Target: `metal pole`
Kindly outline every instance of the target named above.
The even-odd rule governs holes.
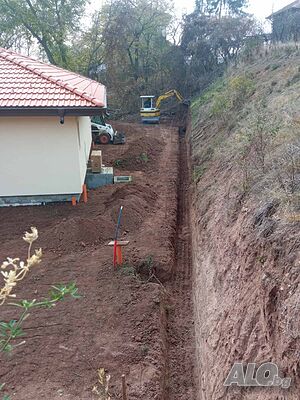
[[[124,374],[122,376],[122,396],[123,400],[128,400],[127,395],[126,380],[126,378]]]

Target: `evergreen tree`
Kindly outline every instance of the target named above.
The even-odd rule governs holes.
[[[232,15],[237,15],[242,13],[243,8],[247,5],[248,1],[249,0],[207,0],[206,8],[208,12],[217,14],[220,19],[224,13],[226,13]]]

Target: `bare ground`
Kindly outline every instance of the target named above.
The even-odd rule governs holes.
[[[113,185],[90,192],[88,204],[81,203],[74,208],[69,204],[52,205],[43,207],[29,207],[0,209],[1,226],[0,231],[0,259],[10,256],[25,256],[26,247],[21,238],[23,232],[31,226],[37,226],[41,235],[37,245],[42,247],[44,252],[43,263],[25,279],[17,292],[18,298],[31,299],[45,297],[51,284],[75,281],[83,298],[76,300],[67,300],[50,310],[39,310],[26,321],[26,344],[19,347],[9,356],[1,354],[0,373],[0,382],[5,382],[8,393],[16,400],[43,399],[66,399],[79,400],[99,398],[91,391],[97,383],[97,369],[104,367],[111,376],[110,391],[113,399],[121,398],[120,381],[121,374],[127,374],[129,399],[192,399],[192,383],[182,377],[191,374],[193,362],[188,359],[183,347],[193,348],[190,343],[191,309],[190,298],[184,298],[191,288],[181,283],[187,273],[190,278],[190,255],[186,247],[189,240],[184,205],[180,206],[180,230],[177,235],[178,136],[176,128],[164,126],[148,127],[132,124],[117,124],[118,129],[125,130],[128,140],[125,146],[103,146],[104,164],[116,164],[118,173],[134,175],[134,183],[127,185]],[[114,271],[112,267],[112,250],[106,244],[112,239],[119,206],[125,206],[121,229],[121,237],[131,242],[125,252],[126,268],[121,271]],[[132,274],[132,267],[140,271],[149,255],[153,257],[153,266],[156,277],[149,282],[144,274],[141,280]],[[10,307],[2,307],[1,320],[7,320],[14,316]],[[179,251],[175,252],[175,237],[180,241]],[[170,296],[175,299],[170,308]],[[174,283],[168,282],[174,276]]]

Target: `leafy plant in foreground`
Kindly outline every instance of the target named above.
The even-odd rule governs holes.
[[[18,302],[7,303],[7,305],[19,309],[19,317],[6,321],[0,321],[0,353],[6,353],[10,352],[15,348],[25,343],[25,341],[20,341],[26,334],[23,329],[23,323],[35,309],[42,308],[52,308],[59,302],[63,300],[68,296],[75,298],[79,298],[78,290],[74,282],[66,284],[60,284],[51,286],[48,297],[38,300],[37,299],[29,300],[24,299]],[[22,261],[18,258],[7,258],[0,267],[4,282],[4,286],[0,290],[0,307],[10,298],[16,298],[14,291],[18,283],[23,280],[31,268],[39,264],[42,258],[42,250],[40,249],[31,254],[32,245],[38,238],[38,231],[35,227],[31,227],[31,232],[26,232],[22,239],[29,244],[27,258],[26,262]],[[4,395],[1,400],[10,400],[9,395]],[[0,386],[0,392],[4,387],[3,382]]]

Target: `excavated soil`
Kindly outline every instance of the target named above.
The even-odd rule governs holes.
[[[227,131],[218,122],[213,122],[199,110],[199,123],[195,123],[192,130],[193,156],[196,168],[201,166],[201,176],[195,176],[192,199],[193,273],[193,286],[195,317],[197,400],[296,400],[300,399],[300,334],[299,310],[300,282],[299,276],[300,250],[299,222],[288,222],[278,208],[279,203],[270,198],[261,198],[259,193],[241,194],[242,183],[240,165],[229,158],[225,161],[216,150],[217,134],[223,141]],[[261,364],[273,362],[278,366],[280,378],[291,379],[291,387],[239,387],[235,384],[231,387],[225,387],[224,382],[235,363],[256,364],[256,370]],[[208,155],[213,149],[218,154],[214,157]]]
[[[130,400],[137,399],[149,400],[158,399],[191,399],[191,383],[180,379],[175,387],[176,375],[182,375],[181,365],[189,369],[189,362],[182,346],[192,346],[189,342],[192,338],[187,331],[191,324],[191,305],[188,298],[178,303],[175,289],[178,285],[179,296],[184,297],[191,287],[180,286],[177,280],[172,281],[180,263],[182,271],[191,255],[175,252],[175,241],[179,238],[185,247],[187,242],[186,221],[182,223],[179,235],[177,231],[178,137],[177,128],[168,126],[145,127],[137,124],[116,124],[118,129],[125,131],[128,140],[125,145],[102,147],[105,165],[115,165],[117,173],[124,175],[129,174],[133,176],[133,183],[112,185],[89,192],[88,204],[81,203],[74,207],[69,204],[60,204],[34,207],[0,208],[0,259],[10,256],[26,257],[26,245],[21,239],[23,232],[31,226],[37,226],[40,236],[36,245],[43,248],[44,255],[42,264],[34,269],[17,290],[18,299],[43,298],[52,284],[75,281],[82,297],[76,300],[68,299],[50,310],[42,309],[35,312],[25,321],[26,343],[7,355],[1,354],[0,381],[6,383],[6,391],[16,400],[60,399],[87,400],[100,398],[91,391],[97,383],[97,370],[104,367],[111,376],[110,391],[113,399],[121,398],[121,375],[126,373]],[[112,249],[106,245],[113,237],[118,212],[120,205],[124,206],[120,237],[131,242],[125,251],[126,268],[116,271],[112,268]],[[149,282],[146,275],[141,280],[132,274],[133,269],[147,264],[150,255],[153,261],[150,269],[156,272]],[[13,309],[6,306],[1,308],[1,320],[7,320],[15,316]],[[181,308],[176,319],[172,306]],[[178,354],[182,355],[183,363],[175,360]]]

